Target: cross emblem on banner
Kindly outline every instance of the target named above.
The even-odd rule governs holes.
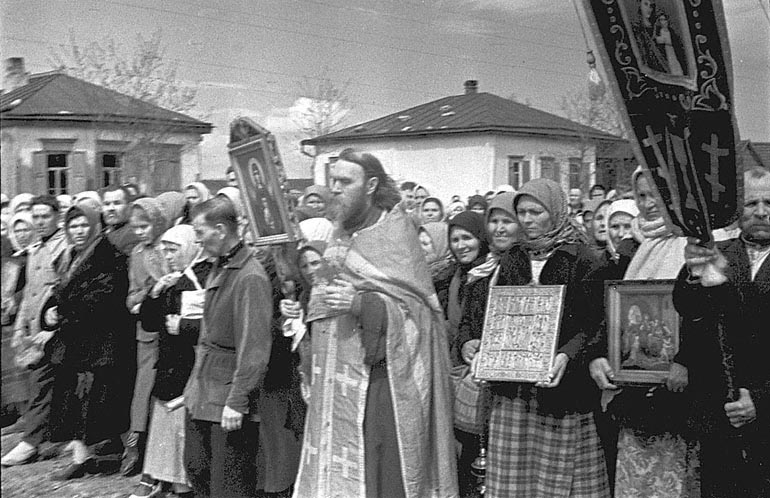
[[[344,478],[350,478],[350,471],[355,469],[358,463],[348,460],[349,452],[348,448],[342,448],[342,456],[333,455],[332,459],[334,464],[339,463],[342,467],[342,474]]]
[[[342,396],[347,396],[347,388],[350,387],[354,389],[358,389],[360,384],[359,380],[355,379],[350,376],[349,369],[349,365],[343,365],[343,373],[337,373],[335,376],[335,380],[341,383],[341,390]]]
[[[711,196],[713,202],[718,202],[720,193],[726,192],[726,187],[719,182],[719,157],[729,156],[729,149],[721,149],[717,147],[718,143],[718,138],[716,134],[711,134],[711,142],[702,144],[701,149],[710,155],[710,174],[706,174],[705,178],[711,186]]]

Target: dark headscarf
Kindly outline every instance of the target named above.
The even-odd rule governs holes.
[[[468,210],[471,210],[475,204],[479,204],[483,206],[483,209],[486,213],[488,204],[485,198],[481,195],[473,195],[468,198],[467,207]]]
[[[522,196],[527,195],[532,197],[545,207],[550,215],[553,225],[552,231],[532,240],[526,239],[526,232],[522,245],[529,253],[531,258],[541,258],[548,257],[556,249],[564,244],[587,242],[586,236],[569,215],[567,197],[559,184],[552,180],[544,178],[537,178],[526,183],[515,195],[513,205],[515,209]]]

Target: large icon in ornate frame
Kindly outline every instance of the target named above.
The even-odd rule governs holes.
[[[481,380],[493,381],[530,382],[549,381],[549,375],[554,359],[562,313],[565,289],[564,285],[545,285],[541,286],[494,286],[490,287],[480,348],[474,376]]]

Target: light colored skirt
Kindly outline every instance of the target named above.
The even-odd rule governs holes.
[[[184,456],[185,438],[186,411],[183,407],[170,412],[165,408],[165,402],[153,398],[153,404],[146,449],[143,472],[161,481],[189,485],[185,469]]]

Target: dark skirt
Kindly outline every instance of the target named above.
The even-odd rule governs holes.
[[[490,424],[488,463],[486,473],[487,497],[568,498],[601,498],[610,496],[605,461],[592,413],[573,413],[560,416],[548,415],[539,411],[536,395],[527,400],[518,397],[512,398],[498,395],[494,398]]]
[[[88,445],[116,437],[128,430],[133,378],[130,367],[123,368],[112,366],[98,367],[86,372],[78,372],[74,369],[63,366],[57,371],[54,387],[51,411],[51,441],[58,442],[76,440],[84,441]]]

